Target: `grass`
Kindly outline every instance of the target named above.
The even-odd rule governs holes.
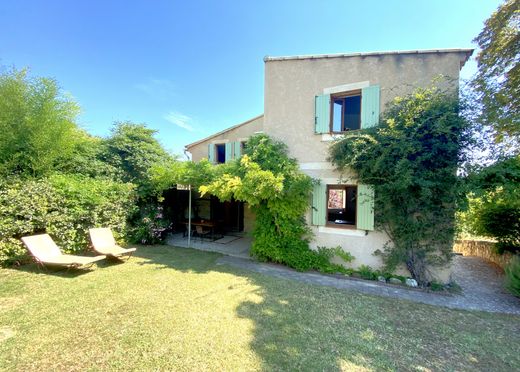
[[[453,310],[393,299],[376,297],[278,279],[217,264],[218,254],[160,246],[139,248],[138,256],[123,264],[103,263],[91,271],[46,273],[37,271],[34,266],[0,270],[0,370],[78,370],[82,369],[157,370],[419,370],[513,370],[520,365],[520,317],[486,313]]]

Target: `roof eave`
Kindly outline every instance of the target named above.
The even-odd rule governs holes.
[[[444,53],[466,53],[466,58],[463,62],[464,64],[474,51],[472,48],[446,48],[444,49],[436,49],[414,50],[388,51],[383,51],[351,53],[325,54],[307,55],[285,56],[274,57],[270,56],[264,56],[264,62],[279,61],[295,60],[318,59],[334,58],[359,57],[385,55],[419,54]]]
[[[213,134],[209,136],[197,141],[184,146],[184,148],[188,150],[188,149],[213,138],[223,134],[227,132],[237,128],[248,124],[264,116],[264,114],[262,114],[257,116],[238,124],[225,129],[219,132]]]

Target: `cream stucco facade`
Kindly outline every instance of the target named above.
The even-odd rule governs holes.
[[[460,69],[472,53],[471,49],[447,49],[443,50],[391,52],[314,56],[279,57],[265,57],[264,115],[203,140],[187,146],[195,161],[208,156],[208,143],[240,140],[260,131],[287,144],[291,156],[297,159],[303,172],[327,185],[347,183],[355,185],[357,181],[354,174],[339,174],[327,160],[329,146],[334,135],[326,133],[315,133],[315,96],[357,90],[376,85],[380,86],[380,113],[394,97],[411,92],[416,87],[427,87],[439,76],[446,78],[439,83],[457,90]],[[374,268],[382,267],[381,259],[373,253],[390,241],[384,232],[359,230],[355,226],[344,228],[312,225],[311,207],[307,219],[314,233],[312,247],[325,246],[332,247],[338,245],[355,256],[352,266],[369,265]],[[450,269],[436,271],[437,280],[449,281]],[[253,218],[249,211],[246,217]],[[246,223],[250,229],[252,223]]]
[[[237,142],[247,141],[248,138],[256,133],[263,132],[263,123],[264,115],[260,115],[256,117],[222,131],[186,146],[187,151],[189,151],[192,157],[192,161],[196,162],[208,157],[208,144],[225,144],[231,142]]]
[[[208,157],[208,145],[213,144],[213,145],[247,141],[248,138],[256,133],[263,133],[263,115],[258,116],[220,132],[210,136],[186,146],[186,150],[191,154],[192,161],[196,162]],[[255,220],[255,214],[247,204],[244,205],[244,233],[251,233],[253,229]]]

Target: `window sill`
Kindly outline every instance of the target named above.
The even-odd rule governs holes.
[[[366,232],[363,230],[357,230],[354,225],[350,228],[342,227],[318,226],[318,232],[321,233],[340,235],[349,236],[363,237],[366,236]]]
[[[342,136],[342,134],[338,134],[332,133],[334,134],[327,133],[323,133],[325,134],[321,134],[321,142],[331,142],[335,140],[340,139]]]
[[[348,133],[357,132],[361,130],[362,129],[354,129],[356,130],[351,130],[343,132],[339,132],[325,133],[321,134],[321,141],[324,142],[330,142],[342,138],[344,134]]]

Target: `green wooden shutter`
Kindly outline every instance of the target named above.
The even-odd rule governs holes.
[[[233,149],[233,142],[229,142],[225,144],[225,162],[227,162],[231,160],[232,159]]]
[[[315,97],[315,133],[330,133],[330,94],[326,95],[320,95]]]
[[[358,184],[357,189],[357,222],[356,220],[357,229],[362,230],[374,230],[374,188],[370,185],[362,184]]]
[[[208,144],[208,158],[209,162],[214,163],[215,159],[215,144]]]
[[[235,142],[234,143],[234,157],[235,159],[239,159],[241,156],[241,142],[239,141]]]
[[[326,222],[326,209],[327,211],[326,204],[326,185],[320,184],[316,184],[318,185],[314,185],[312,197],[312,225],[324,226]]]
[[[379,85],[374,85],[362,89],[361,118],[361,127],[362,129],[376,126],[379,122],[380,98],[380,89]]]

